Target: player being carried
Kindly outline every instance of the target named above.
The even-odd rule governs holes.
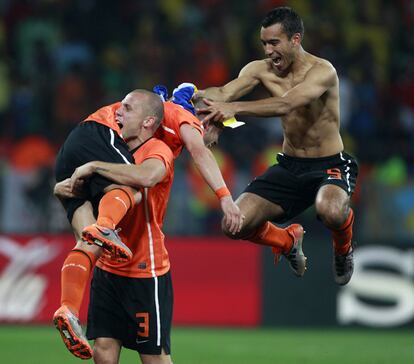
[[[340,132],[338,76],[332,64],[305,51],[301,45],[304,33],[303,22],[296,12],[287,7],[278,7],[269,12],[263,20],[260,35],[266,58],[249,63],[241,71],[238,77],[221,87],[213,87],[198,92],[197,97],[204,98],[208,106],[197,111],[208,114],[203,121],[221,121],[236,116],[280,116],[284,132],[283,151],[277,155],[277,163],[251,182],[236,202],[245,218],[242,229],[237,235],[231,234],[224,225],[223,230],[230,238],[247,240],[272,247],[277,259],[282,255],[286,257],[296,275],[302,276],[306,268],[306,258],[302,252],[303,227],[296,223],[284,229],[274,226],[270,221],[278,223],[292,219],[311,205],[315,205],[317,216],[332,233],[334,254],[333,267],[335,282],[341,285],[348,283],[353,273],[352,229],[354,217],[350,204],[350,197],[354,190],[358,171],[356,160],[345,152]],[[234,102],[260,84],[273,96],[256,101]]]
[[[158,128],[156,136],[164,141],[171,148],[174,158],[178,156],[184,145],[188,148],[198,168],[219,199],[227,228],[235,234],[240,230],[243,217],[228,191],[214,157],[206,146],[216,142],[222,129],[221,125],[206,125],[205,132],[200,122],[192,113],[193,109],[190,99],[195,90],[195,85],[184,85],[175,90],[173,101],[161,103],[160,98],[154,94],[144,90],[137,90],[127,95],[122,103],[113,104],[99,109],[78,126],[62,147],[57,163],[57,182],[54,193],[60,198],[67,210],[77,241],[75,249],[70,252],[63,265],[61,276],[61,306],[54,315],[54,322],[61,334],[66,346],[75,356],[85,359],[92,357],[92,351],[82,332],[77,318],[90,273],[101,253],[102,249],[107,250],[106,257],[125,262],[131,258],[133,252],[118,238],[115,227],[142,197],[141,193],[126,186],[136,186],[148,187],[138,177],[127,179],[125,185],[118,185],[96,171],[88,179],[88,189],[96,194],[80,197],[76,192],[83,177],[84,168],[77,168],[83,163],[96,160],[119,163],[131,163],[131,158],[128,151],[137,140],[139,131],[136,127],[137,123],[142,127],[155,117],[154,108],[148,109],[142,105],[150,105],[145,98],[157,99],[164,114],[162,125]],[[117,193],[110,196],[112,205],[106,202],[105,196],[100,200],[96,224],[89,199],[96,201],[105,186],[118,186]],[[114,253],[119,251],[118,246],[122,246],[128,254],[129,259]],[[95,148],[96,143],[84,138],[93,138],[100,142],[101,148]],[[128,145],[119,137],[121,128]],[[84,136],[79,134],[79,129],[88,129]],[[108,156],[113,154],[115,159],[108,158],[101,150],[107,151]],[[120,148],[127,159],[119,156]],[[187,99],[181,93],[190,93]],[[84,159],[79,158],[80,150]],[[116,209],[112,206],[118,204]]]

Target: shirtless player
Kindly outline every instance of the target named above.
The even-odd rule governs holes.
[[[282,222],[296,216],[314,203],[319,220],[332,232],[334,253],[333,268],[336,283],[343,285],[348,284],[353,272],[352,228],[354,217],[350,204],[350,197],[354,190],[358,171],[358,167],[354,158],[345,153],[340,133],[338,77],[332,64],[305,51],[301,46],[304,30],[302,19],[289,7],[278,7],[269,12],[263,20],[260,35],[266,58],[249,63],[241,71],[238,77],[222,87],[213,87],[199,92],[198,96],[215,101],[204,100],[209,106],[197,111],[208,114],[203,121],[221,121],[235,116],[281,116],[284,133],[283,152],[277,155],[278,164],[271,167],[261,176],[252,181],[236,202],[245,218],[241,232],[233,236],[223,227],[224,232],[231,238],[243,239],[272,247],[277,259],[284,254],[296,275],[302,276],[306,268],[306,258],[302,251],[303,228],[298,224],[291,225],[285,229],[279,228],[269,222]],[[261,83],[270,93],[272,97],[254,101],[234,102],[251,91]]]

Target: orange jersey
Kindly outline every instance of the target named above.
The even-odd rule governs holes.
[[[146,278],[163,275],[168,271],[170,267],[169,256],[164,244],[164,235],[162,231],[162,227],[173,179],[174,172],[173,165],[173,154],[169,147],[162,141],[155,138],[151,138],[137,149],[134,153],[135,164],[141,164],[145,159],[155,158],[161,160],[164,164],[166,168],[166,173],[162,181],[151,188],[140,189],[143,195],[142,201],[137,205],[127,214],[118,226],[122,229],[119,233],[122,241],[130,248],[133,253],[133,257],[131,261],[127,263],[117,263],[105,259],[101,259],[97,262],[97,266],[104,270],[123,276],[139,278]]]
[[[94,121],[104,125],[110,128],[116,132],[122,137],[121,131],[115,119],[116,111],[122,103],[118,102],[101,108],[96,111],[88,116],[83,122],[90,121]]]
[[[193,114],[182,107],[169,101],[164,103],[164,118],[162,123],[156,132],[155,137],[164,141],[171,149],[176,159],[183,149],[183,142],[180,133],[180,127],[184,124],[188,124],[198,130],[203,135],[203,128],[201,123]]]

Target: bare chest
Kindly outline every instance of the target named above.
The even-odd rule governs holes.
[[[288,76],[284,78],[277,77],[276,75],[271,72],[267,72],[262,77],[261,81],[264,86],[271,94],[273,96],[281,97],[287,92],[299,84],[303,81],[305,77],[305,73],[293,76]]]
[[[303,106],[296,108],[282,118],[284,121],[293,120],[300,121],[312,124],[318,120],[324,105],[324,97],[314,100]],[[297,75],[294,77],[281,79],[272,74],[268,75],[262,80],[263,84],[272,96],[280,97],[302,82],[305,77],[305,73],[302,75]]]

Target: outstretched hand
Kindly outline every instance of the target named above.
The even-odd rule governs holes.
[[[241,230],[245,216],[241,212],[238,206],[236,205],[231,196],[227,196],[220,199],[221,208],[224,214],[224,223],[228,231],[234,235],[235,234],[241,231]]]
[[[197,109],[197,114],[208,114],[200,121],[205,125],[208,121],[217,122],[223,122],[235,116],[235,112],[234,107],[232,103],[220,102],[213,101],[206,99],[202,100],[209,106]]]

